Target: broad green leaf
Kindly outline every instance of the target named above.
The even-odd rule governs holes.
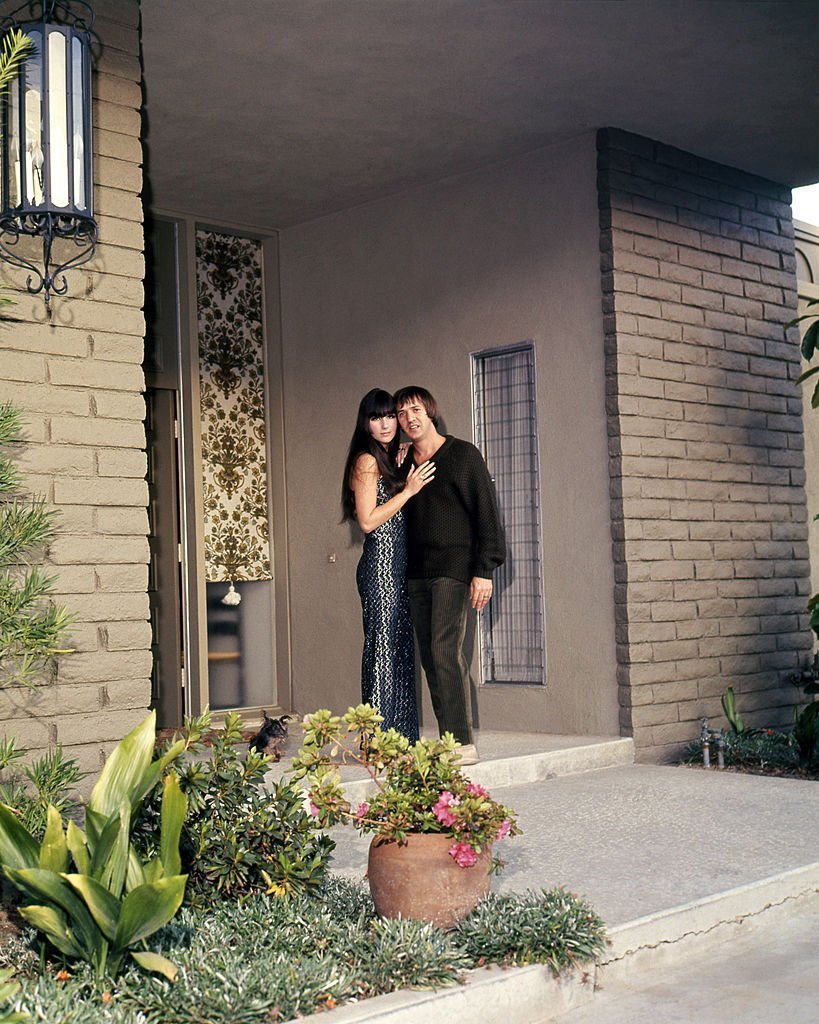
[[[143,884],[149,882],[153,882],[158,880],[166,875],[161,859],[157,856],[144,865],[143,878]]]
[[[128,864],[130,817],[130,807],[127,801],[123,801],[119,813],[112,816],[105,825],[93,850],[89,874],[111,891],[117,898],[121,895]]]
[[[125,896],[122,903],[115,942],[118,948],[126,947],[150,935],[173,918],[182,903],[187,875],[179,875],[165,878],[137,887]]]
[[[801,383],[807,379],[819,373],[819,366],[815,366],[800,374],[795,383]]]
[[[801,352],[806,361],[810,361],[819,345],[819,318],[807,328],[801,343]]]
[[[87,845],[89,852],[93,853],[103,831],[110,819],[99,812],[95,812],[92,808],[86,805],[85,822],[85,828]]]
[[[118,899],[122,896],[127,872],[130,846],[129,836],[130,832],[130,804],[123,799],[118,820],[119,824],[115,840],[103,869],[97,876],[102,884]]]
[[[65,915],[58,910],[49,906],[32,905],[19,908],[20,915],[34,927],[46,934],[54,946],[66,955],[82,959],[87,959],[87,951],[83,950],[74,940],[68,930]]]
[[[78,940],[90,949],[95,949],[101,936],[85,905],[62,876],[40,868],[13,869],[6,867],[5,871],[12,883],[26,895],[39,903],[43,900],[55,905],[67,914]]]
[[[148,951],[131,951],[131,955],[138,965],[146,970],[164,975],[170,982],[176,982],[178,975],[178,968],[169,960],[160,954]]]
[[[811,407],[815,409],[815,408],[819,407],[819,382],[818,382],[812,394],[811,401]]]
[[[187,809],[187,797],[182,793],[176,772],[171,772],[165,779],[161,810],[160,858],[165,876],[173,876],[181,874],[181,861],[179,851],[180,836]]]
[[[117,745],[108,758],[90,796],[89,806],[92,810],[109,817],[118,811],[124,799],[133,807],[138,794],[142,796],[143,777],[150,767],[155,745],[155,711],[151,711],[149,715]]]
[[[161,755],[157,762],[162,772],[185,751],[185,741],[180,739],[169,748],[165,753]]]
[[[68,874],[64,876],[66,880],[82,898],[96,923],[107,939],[113,941],[115,937],[120,907],[120,902],[106,888],[93,878],[87,875],[79,874]]]
[[[137,803],[155,787],[167,766],[184,752],[185,746],[184,741],[179,740],[163,755],[151,764],[144,774],[141,786],[135,795],[135,803]]]
[[[125,888],[126,892],[129,892],[138,886],[143,884],[147,881],[143,864],[132,843],[129,847],[128,865],[126,875]]]
[[[66,842],[78,872],[86,874],[90,874],[90,858],[87,847],[85,834],[73,821],[69,820],[66,831]]]
[[[44,869],[60,873],[66,871],[69,865],[69,853],[64,833],[61,815],[53,805],[49,805],[47,812],[47,826],[40,850],[39,859],[39,866]]]
[[[0,804],[0,864],[14,868],[23,868],[36,867],[39,862],[39,847],[36,841],[22,825],[12,810],[4,804]]]

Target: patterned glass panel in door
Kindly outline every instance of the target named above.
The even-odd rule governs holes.
[[[199,348],[199,383],[203,481],[205,570],[207,598],[209,704],[214,709],[271,706],[274,692],[273,610],[266,442],[265,365],[262,307],[262,271],[261,244],[256,240],[199,228],[196,232],[197,325]]]

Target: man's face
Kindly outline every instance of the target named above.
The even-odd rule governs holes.
[[[435,430],[435,426],[430,419],[422,402],[416,398],[411,398],[397,407],[398,422],[404,432],[410,439],[414,443],[423,439]]]

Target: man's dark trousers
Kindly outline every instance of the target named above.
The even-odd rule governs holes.
[[[469,604],[470,585],[449,577],[411,578],[407,581],[411,616],[419,647],[420,655],[440,733],[449,732],[463,745],[473,744],[470,690],[471,675],[463,650]]]

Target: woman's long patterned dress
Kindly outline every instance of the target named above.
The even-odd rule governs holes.
[[[403,514],[400,510],[386,522],[365,536],[363,552],[358,565],[356,579],[363,610],[364,644],[362,658],[362,701],[376,706],[383,717],[382,728],[395,728],[414,743],[418,738],[418,722],[416,705],[413,638],[406,584],[406,535]],[[377,505],[383,504],[391,496],[380,475],[377,484]]]

